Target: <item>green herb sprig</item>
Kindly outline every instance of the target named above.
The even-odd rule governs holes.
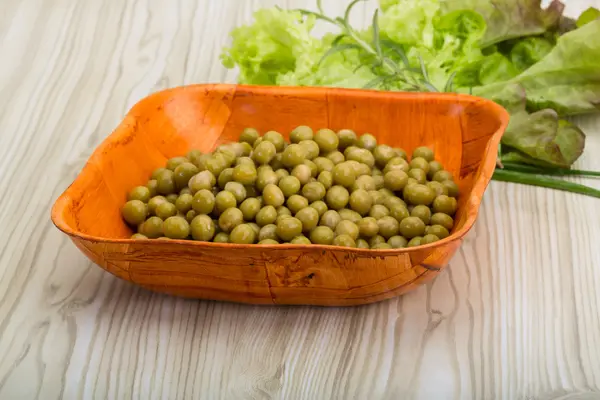
[[[397,44],[381,38],[379,26],[379,10],[374,11],[371,28],[373,36],[371,44],[364,40],[350,24],[349,20],[352,9],[358,3],[365,0],[353,0],[346,9],[343,17],[330,18],[324,14],[321,1],[317,0],[317,6],[318,12],[302,9],[296,10],[305,15],[309,15],[337,26],[342,31],[334,40],[331,47],[322,57],[319,64],[333,54],[350,49],[358,50],[364,59],[369,61],[371,70],[377,76],[372,80],[364,85],[364,89],[375,88],[391,83],[399,83],[408,90],[424,92],[440,92],[431,82],[424,61],[419,56],[419,69],[411,66],[403,48]],[[443,89],[452,91],[454,75],[453,73]],[[402,62],[402,66],[385,54],[391,52],[398,56]]]

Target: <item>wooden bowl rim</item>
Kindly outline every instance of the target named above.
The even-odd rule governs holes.
[[[54,225],[65,234],[91,242],[118,244],[151,244],[155,246],[167,245],[196,246],[226,250],[255,248],[263,250],[295,250],[318,251],[334,250],[364,255],[390,256],[410,253],[427,249],[432,250],[464,237],[474,224],[478,215],[482,197],[490,181],[496,165],[497,148],[509,121],[509,114],[502,106],[490,100],[468,94],[405,92],[389,92],[373,90],[334,88],[326,87],[262,86],[235,84],[212,84],[209,83],[179,86],[159,91],[143,98],[134,105],[114,131],[97,147],[75,179],[63,193],[56,200],[51,211],[51,219]],[[308,97],[321,94],[334,94],[338,97],[383,99],[416,100],[432,99],[439,101],[454,101],[461,104],[468,103],[492,110],[499,122],[499,127],[489,139],[478,169],[475,176],[475,181],[464,207],[471,211],[462,227],[446,238],[430,244],[407,248],[395,249],[363,249],[325,245],[308,245],[286,244],[269,245],[220,243],[170,239],[150,239],[106,238],[82,233],[70,227],[63,218],[63,214],[72,199],[71,194],[76,185],[85,186],[84,178],[93,167],[89,162],[96,157],[101,157],[102,152],[124,135],[130,122],[139,118],[138,110],[150,99],[192,89],[219,90],[234,93],[241,91],[248,93],[283,95],[295,97]]]

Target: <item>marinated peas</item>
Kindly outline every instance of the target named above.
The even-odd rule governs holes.
[[[435,157],[434,150],[425,146],[414,148],[411,158],[405,150],[381,143],[370,133],[359,135],[352,130],[313,129],[307,126],[299,126],[289,133],[289,143],[280,132],[272,130],[262,134],[252,127],[242,130],[238,142],[223,144],[209,154],[193,149],[186,156],[174,157],[152,173],[147,183],[131,188],[121,209],[123,220],[135,231],[131,238],[136,240],[173,239],[245,244],[320,244],[367,249],[393,249],[425,245],[448,237],[454,226],[454,216],[458,207],[459,188],[452,175]]]

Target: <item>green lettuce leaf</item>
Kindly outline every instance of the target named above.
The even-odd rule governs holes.
[[[397,1],[381,1],[380,5],[384,11],[380,17],[379,24],[382,36],[386,37],[399,44],[411,46],[418,46],[431,49],[434,45],[434,35],[435,31],[434,22],[434,18],[438,13],[440,9],[440,0],[405,0],[401,2]]]
[[[595,20],[583,26],[560,37],[555,47],[548,55],[521,74],[517,79],[520,84],[524,86],[527,92],[528,107],[533,110],[547,108],[553,108],[561,115],[571,115],[598,111],[600,104],[600,39],[600,20]]]
[[[600,18],[600,10],[597,9],[593,7],[590,7],[584,11],[579,17],[576,21],[576,26],[579,27],[583,26],[591,22]]]
[[[384,12],[388,10],[391,6],[398,4],[398,1],[400,0],[379,0],[379,4],[382,11]]]
[[[300,12],[283,10],[277,8],[259,9],[254,14],[254,24],[237,27],[231,32],[232,42],[231,46],[224,49],[221,58],[224,65],[230,69],[237,65],[240,70],[239,83],[270,85],[277,84],[280,75],[292,72],[299,75],[310,74],[317,63],[327,44],[310,35],[314,24],[314,17],[304,17]]]
[[[474,66],[471,70],[467,71],[457,79],[467,83],[471,81],[474,73],[478,76],[479,62],[484,58],[479,42],[485,33],[486,27],[485,21],[481,15],[474,11],[468,10],[459,10],[446,13],[441,12],[439,0],[406,0],[387,5],[387,10],[381,17],[380,25],[382,36],[405,48],[411,66],[418,67],[421,59],[426,66],[430,82],[437,88],[442,89],[453,73],[460,75],[460,71],[466,66]]]
[[[505,40],[527,36],[539,35],[547,31],[556,29],[560,22],[565,5],[558,0],[554,0],[545,10],[541,6],[541,0],[504,0],[500,1],[480,0],[462,0],[443,2],[445,11],[452,11],[462,9],[474,10],[481,14],[487,23],[487,29],[480,46],[485,47]]]
[[[458,86],[464,88],[473,88],[490,84],[507,81],[516,76],[520,73],[517,67],[505,56],[498,52],[494,52],[472,63],[465,65],[456,65],[456,77],[455,81]],[[498,90],[503,90],[495,87],[494,93]]]
[[[490,99],[504,107],[510,114],[513,114],[526,111],[526,91],[521,85],[513,83],[509,83],[490,91],[484,92],[477,89],[481,88],[474,88],[473,94]],[[462,89],[463,94],[467,92]]]
[[[356,88],[362,88],[369,82],[377,77],[371,69],[367,65],[362,66],[365,62],[358,51],[352,48],[345,48],[345,49],[328,55],[324,58],[326,51],[324,50],[313,55],[310,60],[304,63],[312,66],[303,70],[299,69],[282,73],[277,78],[277,84],[281,85],[300,86],[322,86]],[[335,35],[326,35],[323,40],[330,48],[330,43],[335,39]]]
[[[509,163],[518,164],[524,164],[536,166],[544,168],[557,168],[556,165],[551,164],[531,157],[526,154],[515,149],[511,148],[507,146],[502,146],[503,153],[500,159],[501,163],[505,164]],[[564,168],[563,166],[558,168]]]
[[[527,37],[517,41],[512,47],[509,54],[510,59],[515,68],[520,72],[525,70],[541,60],[552,50],[555,44],[550,39],[543,37]]]
[[[245,84],[307,86],[326,86],[360,88],[377,76],[367,67],[360,67],[366,60],[361,60],[358,51],[350,48],[330,55],[324,60],[324,56],[332,47],[335,35],[331,34],[325,35],[321,40],[311,35],[315,20],[314,16],[306,16],[298,11],[269,8],[257,10],[254,14],[254,22],[234,29],[231,33],[232,44],[223,50],[221,56],[222,64],[228,68],[238,67],[240,71],[238,81]]]
[[[582,154],[585,143],[585,136],[579,128],[568,121],[559,119],[558,115],[554,110],[546,109],[530,114],[524,111],[513,114],[502,140],[503,144],[515,149],[534,159],[550,165],[561,167],[568,167]]]
[[[493,98],[494,93],[501,90],[507,83],[514,83],[523,87],[526,92],[528,110],[533,111],[549,108],[556,110],[560,116],[565,116],[593,112],[597,112],[600,108],[600,40],[594,39],[600,37],[600,20],[595,20],[580,28],[563,35],[557,40],[557,44],[545,57],[516,77],[506,82],[500,82],[473,89],[474,94],[486,97]]]
[[[488,56],[481,62],[479,73],[479,82],[483,85],[490,84],[496,82],[501,82],[509,80],[520,73],[510,60],[500,53],[495,53]]]

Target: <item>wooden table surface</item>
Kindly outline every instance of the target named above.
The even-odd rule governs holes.
[[[251,10],[275,4],[306,7],[313,1],[183,0],[2,0],[0,15],[0,399],[60,398],[221,399],[459,399],[600,398],[600,199],[511,184],[492,183],[485,196],[479,220],[447,270],[432,283],[402,297],[372,305],[352,308],[258,307],[174,298],[145,291],[118,279],[90,263],[50,222],[50,206],[72,181],[94,148],[106,137],[135,102],[154,91],[181,84],[235,80],[235,72],[222,68],[218,56],[232,27],[251,19]],[[600,134],[600,117],[579,119],[588,137],[586,153],[578,165],[600,171]],[[598,1],[568,1],[568,13],[573,14]],[[345,2],[325,1],[329,13],[340,12]],[[357,7],[357,17],[369,20],[371,5]],[[600,188],[600,180],[586,182]]]

